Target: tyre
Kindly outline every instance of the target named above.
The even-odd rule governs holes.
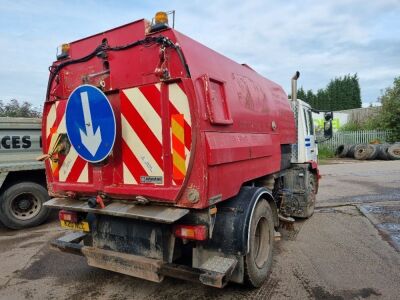
[[[354,144],[353,144],[349,146],[349,151],[348,149],[347,157],[352,158],[354,158],[354,150],[356,145]]]
[[[338,146],[338,147],[336,151],[337,156],[340,158],[342,158],[346,157],[349,149],[349,145],[342,145]]]
[[[400,159],[400,144],[397,143],[392,145],[388,148],[387,153],[389,159],[396,160]]]
[[[364,144],[359,144],[355,146],[354,151],[354,158],[358,160],[366,160],[369,156],[370,150],[368,149],[368,145]]]
[[[307,187],[307,203],[308,203],[307,207],[305,211],[304,217],[307,218],[311,217],[313,215],[315,207],[317,190],[316,184],[316,175],[312,173],[308,176],[310,177],[309,184]]]
[[[387,152],[390,145],[388,144],[383,144],[379,145],[379,150],[378,157],[376,158],[384,160],[388,160],[388,156]]]
[[[375,160],[377,157],[379,153],[379,149],[380,149],[378,144],[370,144],[366,147],[368,147],[369,155],[367,159],[370,160]]]
[[[270,273],[272,265],[272,261],[274,242],[274,228],[272,212],[271,208],[267,201],[261,199],[257,204],[253,213],[252,219],[250,220],[249,243],[250,247],[248,253],[245,257],[245,262],[244,267],[245,271],[244,278],[247,285],[251,287],[260,287],[268,277]]]
[[[13,229],[17,229],[39,225],[46,220],[50,212],[50,210],[43,205],[49,198],[47,190],[40,184],[32,182],[23,182],[12,185],[3,191],[0,197],[0,218],[5,226]]]

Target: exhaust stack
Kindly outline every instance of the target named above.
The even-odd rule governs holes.
[[[301,72],[297,71],[296,72],[292,78],[291,83],[291,99],[292,101],[296,101],[297,99],[297,80],[299,77]]]

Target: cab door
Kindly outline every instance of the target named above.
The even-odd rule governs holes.
[[[317,161],[318,154],[318,150],[317,145],[315,141],[315,133],[312,116],[312,112],[310,107],[304,106],[303,105],[302,111],[304,118],[305,123],[304,130],[304,135],[305,157],[305,161]]]

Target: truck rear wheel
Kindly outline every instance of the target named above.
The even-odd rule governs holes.
[[[40,184],[32,182],[21,182],[7,188],[0,196],[0,217],[4,225],[12,229],[18,229],[38,225],[44,222],[47,218],[50,212],[50,210],[43,205],[49,198],[47,190]]]
[[[262,200],[257,203],[250,222],[250,226],[249,237],[250,241],[249,245],[250,247],[248,253],[245,257],[245,280],[246,284],[252,287],[260,287],[267,278],[271,270],[274,241],[274,228],[272,212],[270,205],[264,200]]]

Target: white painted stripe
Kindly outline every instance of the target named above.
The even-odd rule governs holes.
[[[186,95],[179,86],[178,84],[173,84],[169,85],[169,97],[171,102],[178,111],[180,113],[184,114],[184,118],[187,123],[191,126],[191,119],[189,106],[187,97]],[[191,152],[190,151],[185,144],[185,163],[186,169],[188,168],[190,157]],[[172,141],[172,128],[170,128],[170,138]],[[172,146],[172,142],[171,145],[171,154],[173,151]],[[172,185],[176,185],[175,181]]]
[[[88,182],[88,163],[85,163],[85,165],[78,179],[77,178],[77,182],[85,183]]]
[[[137,135],[136,133],[122,114],[121,113],[122,133],[122,137],[127,144],[130,149],[144,169],[145,169],[149,176],[163,176],[163,172],[151,154],[143,143]]]
[[[158,84],[155,84],[156,87],[160,92],[161,88],[161,83],[156,83]]]
[[[65,113],[64,113],[61,121],[57,130],[58,133],[66,133],[66,126],[65,117]]]
[[[137,184],[137,182],[136,180],[124,162],[123,164],[123,179],[125,184]]]
[[[70,150],[65,159],[63,162],[62,166],[60,167],[59,176],[59,181],[61,182],[65,182],[72,169],[73,165],[74,165],[76,160],[78,156],[78,154],[72,145],[71,146]]]
[[[162,127],[161,118],[151,105],[147,99],[138,88],[132,88],[123,91],[132,104],[141,116],[147,125],[156,137],[162,145]]]
[[[46,121],[46,136],[48,137],[50,133],[50,131],[53,126],[56,119],[56,105],[54,104],[52,104],[50,109],[49,110]]]
[[[48,151],[51,152],[55,146],[56,141],[59,134],[66,133],[65,117],[65,113],[55,133],[52,135],[49,146]]]
[[[56,142],[57,140],[58,134],[57,132],[55,133],[51,136],[50,144],[49,145],[48,152],[50,152],[54,150],[55,149],[53,149]]]
[[[186,171],[188,168],[190,157],[190,152],[185,146],[185,161]]]
[[[191,121],[190,110],[187,96],[186,95],[179,86],[179,85],[175,83],[176,84],[170,84],[169,87],[169,98],[171,102],[178,111],[179,113],[184,115],[184,118],[187,123],[191,126]]]

